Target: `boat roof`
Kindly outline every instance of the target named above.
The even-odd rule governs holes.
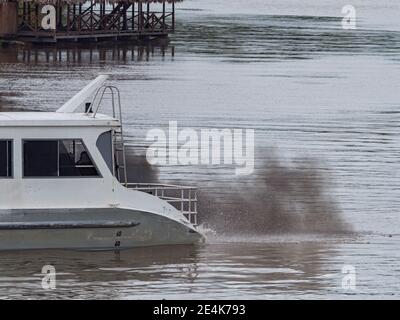
[[[93,114],[77,113],[68,113],[46,112],[0,112],[0,127],[4,126],[11,127],[24,126],[28,127],[47,126],[54,126],[61,127],[70,126],[99,127],[113,127],[121,125],[118,120],[112,117],[102,114],[97,114],[93,118]]]

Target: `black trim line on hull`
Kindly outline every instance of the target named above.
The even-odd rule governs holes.
[[[16,230],[39,229],[70,229],[93,228],[124,228],[135,227],[141,224],[140,223],[129,221],[131,222],[119,221],[101,221],[91,222],[83,221],[85,222],[77,221],[60,221],[58,222],[0,222],[0,230]]]

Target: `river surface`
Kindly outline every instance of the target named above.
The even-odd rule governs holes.
[[[135,156],[143,156],[147,146],[146,133],[153,128],[168,128],[168,121],[177,121],[179,128],[255,129],[255,171],[251,176],[237,177],[231,165],[149,167],[145,180],[187,184],[199,187],[203,228],[209,237],[205,245],[138,249],[114,252],[37,251],[0,253],[0,298],[143,299],[223,298],[227,299],[306,298],[373,299],[400,297],[400,140],[399,130],[400,110],[400,21],[400,3],[395,0],[312,1],[280,0],[187,0],[177,5],[177,29],[169,44],[104,46],[83,48],[0,48],[0,109],[5,110],[54,110],[100,72],[111,73],[111,82],[121,89],[126,130]],[[55,265],[57,272],[57,289],[42,290],[42,265]],[[342,29],[342,6],[352,4],[357,12],[357,30]],[[353,270],[356,277],[346,283],[344,270]]]

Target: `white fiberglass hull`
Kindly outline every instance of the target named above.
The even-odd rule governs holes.
[[[126,209],[112,208],[99,208],[95,209],[68,209],[0,210],[0,250],[33,249],[92,249],[105,250],[160,245],[183,244],[194,244],[202,241],[203,237],[194,227],[183,219],[179,222],[162,215]]]

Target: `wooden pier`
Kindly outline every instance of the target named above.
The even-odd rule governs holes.
[[[73,42],[96,42],[106,40],[125,40],[150,39],[167,36],[175,30],[175,3],[181,0],[0,0],[0,40],[16,40],[25,42],[44,43]]]

